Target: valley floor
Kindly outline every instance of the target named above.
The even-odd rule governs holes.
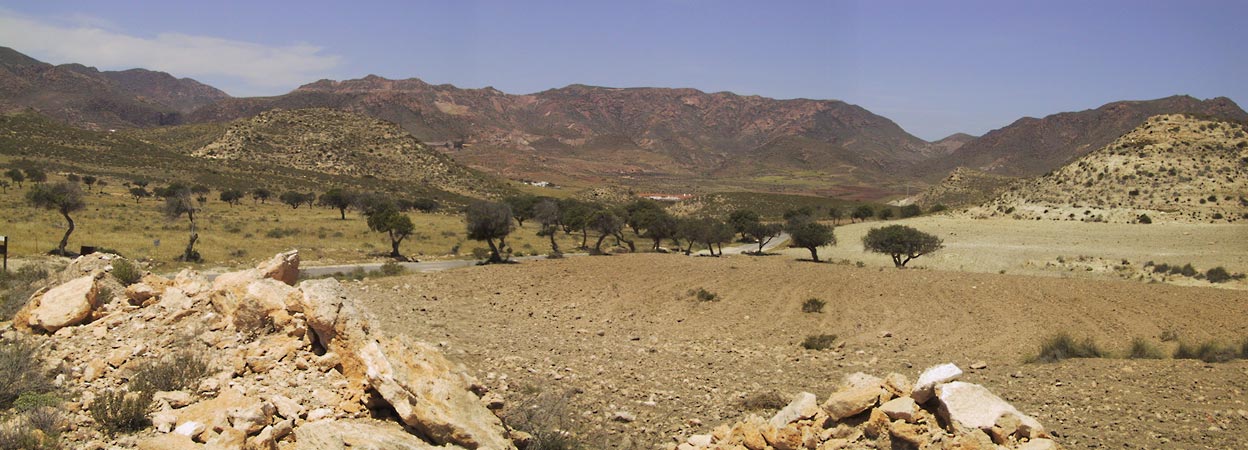
[[[1248,361],[1208,364],[1192,360],[1089,359],[1047,364],[1024,364],[1045,337],[1060,331],[1093,338],[1115,354],[1124,354],[1133,336],[1145,338],[1169,352],[1177,343],[1159,341],[1163,332],[1172,332],[1185,342],[1217,341],[1238,344],[1248,337],[1248,291],[1133,282],[886,268],[800,262],[788,256],[703,258],[675,255],[641,254],[541,261],[388,278],[349,284],[387,329],[439,345],[507,399],[507,414],[517,414],[536,404],[558,418],[545,426],[578,431],[599,448],[647,448],[755,413],[768,416],[775,410],[747,411],[742,402],[748,396],[775,391],[786,396],[807,390],[825,399],[845,374],[860,371],[882,376],[895,370],[913,378],[926,366],[950,361],[964,368],[982,360],[988,368],[968,371],[966,381],[984,384],[1045,424],[1070,448],[1235,448],[1248,430]],[[804,350],[799,344],[807,335],[836,333],[844,348],[821,351]],[[802,313],[801,303],[812,296],[828,302],[822,313]],[[691,292],[701,288],[717,295],[717,301],[698,301]]]
[[[908,266],[941,270],[975,272],[1106,279],[1153,279],[1171,284],[1198,286],[1211,286],[1208,282],[1180,276],[1160,276],[1144,266],[1149,261],[1181,266],[1189,263],[1201,272],[1221,265],[1233,273],[1248,273],[1248,224],[1210,224],[1156,223],[1147,225],[994,219],[976,219],[936,215],[886,222],[872,222],[840,225],[834,230],[839,244],[818,249],[820,258],[835,261],[862,262],[867,265],[893,267],[888,255],[863,252],[862,238],[870,228],[894,224],[907,225],[938,236],[944,240],[945,250],[913,260]],[[1248,289],[1248,281],[1240,280],[1212,286],[1233,289]],[[783,254],[793,258],[809,258],[809,252],[803,249],[787,249]]]

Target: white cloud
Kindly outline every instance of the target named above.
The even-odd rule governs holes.
[[[201,81],[224,78],[238,80],[235,86],[216,86],[238,95],[276,94],[307,82],[326,77],[328,71],[338,66],[341,60],[339,56],[322,54],[322,48],[307,44],[272,46],[213,37],[171,33],[162,33],[150,38],[134,36],[101,27],[80,18],[75,25],[63,25],[19,15],[0,9],[0,44],[52,63],[74,62],[106,69],[143,68],[168,72],[176,76],[197,78]]]

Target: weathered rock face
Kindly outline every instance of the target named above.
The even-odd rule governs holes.
[[[1061,447],[1049,439],[1038,422],[1022,413],[981,386],[968,383],[932,381],[959,377],[962,371],[951,363],[926,370],[912,392],[934,392],[933,401],[921,402],[911,396],[908,380],[900,374],[891,374],[883,379],[860,373],[847,375],[840,389],[812,413],[806,413],[815,403],[814,395],[803,393],[768,422],[754,415],[736,424],[718,426],[708,435],[693,435],[677,446],[677,450],[726,449],[838,449],[881,448],[934,450],[977,449],[1054,450]]]
[[[63,330],[52,335],[37,333],[29,338],[57,340],[48,357],[68,367],[67,388],[84,393],[71,421],[89,423],[88,407],[99,391],[135,388],[129,381],[142,367],[180,355],[193,355],[206,366],[206,375],[177,390],[150,393],[154,401],[151,429],[115,442],[116,447],[225,449],[354,448],[457,448],[503,450],[515,449],[500,419],[486,405],[484,387],[431,346],[382,335],[336,280],[313,280],[292,287],[298,273],[298,254],[289,251],[248,270],[220,275],[214,282],[191,270],[169,279],[149,274],[114,299],[95,299],[103,274],[100,270],[39,293],[24,309],[23,323],[35,326],[27,332]],[[91,438],[113,440],[84,426],[65,443],[71,448],[88,445]],[[357,421],[397,413],[399,421]],[[64,329],[94,317],[88,325]],[[494,403],[503,402],[497,393],[490,393]]]
[[[31,327],[50,332],[55,332],[61,328],[80,324],[89,319],[97,304],[97,280],[103,276],[103,271],[92,275],[83,276],[43,292],[36,292],[22,312],[19,312],[15,319],[15,323],[24,323],[22,328]]]
[[[364,346],[359,354],[365,368],[370,385],[394,408],[404,422],[440,444],[450,443],[472,448],[506,448],[511,444],[497,432],[502,426],[498,417],[484,407],[478,396],[469,390],[473,380],[434,349],[424,344],[389,338],[382,338]]]

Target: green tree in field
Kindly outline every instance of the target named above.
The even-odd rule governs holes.
[[[566,233],[580,232],[582,236],[582,241],[578,248],[583,249],[587,249],[587,239],[590,217],[599,207],[593,204],[573,199],[564,199],[559,201],[559,209],[561,214],[560,223]]]
[[[631,202],[624,207],[625,224],[633,230],[634,234],[640,235],[648,222],[661,215],[667,213],[662,204],[654,200],[646,198],[640,198]]]
[[[748,238],[747,234],[747,230],[757,226],[761,221],[760,215],[756,212],[752,210],[735,210],[729,214],[727,221],[733,229],[735,233],[741,234],[742,238]]]
[[[253,201],[259,201],[259,203],[264,204],[272,195],[271,191],[265,188],[256,188],[251,191],[251,196]]]
[[[607,236],[618,236],[624,225],[624,221],[614,212],[608,208],[602,207],[593,212],[588,219],[588,227],[596,231],[599,235],[594,247],[589,254],[593,255],[604,255],[601,246]]]
[[[129,189],[130,195],[134,197],[137,204],[141,199],[152,196],[152,193],[142,187],[135,186]]]
[[[538,233],[539,237],[549,237],[552,252],[548,255],[551,259],[562,258],[562,253],[559,249],[555,237],[559,230],[559,222],[561,216],[558,203],[554,199],[548,198],[544,198],[534,206],[534,215],[533,219],[539,223],[540,227]]]
[[[292,207],[292,209],[296,209],[304,204],[308,202],[307,194],[293,191],[286,191],[279,196],[279,200],[285,204]]]
[[[534,208],[541,199],[537,196],[526,194],[522,194],[509,197],[503,200],[511,209],[513,218],[515,219],[518,225],[522,227],[524,221],[532,219],[535,213]]]
[[[402,258],[399,248],[402,241],[414,233],[414,225],[408,216],[392,205],[384,205],[372,209],[366,212],[367,223],[371,231],[386,233],[391,241],[392,252],[390,256],[396,258]]]
[[[24,169],[25,177],[28,180],[34,183],[42,183],[47,181],[47,174],[42,169],[34,168],[28,168]]]
[[[866,250],[890,255],[896,267],[904,267],[910,260],[943,248],[943,241],[935,236],[907,226],[899,225],[892,225],[879,228],[872,228],[863,239],[863,245]]]
[[[65,249],[69,238],[75,229],[75,223],[70,214],[86,207],[81,192],[76,183],[62,182],[49,185],[36,185],[27,193],[26,198],[31,205],[39,208],[56,210],[63,216],[67,223],[67,229],[54,253],[60,255],[68,255]]]
[[[709,219],[710,223],[706,227],[706,235],[703,237],[711,256],[723,256],[722,244],[726,242],[731,242],[737,234],[729,223],[716,219]],[[718,248],[718,253],[715,252]]]
[[[645,231],[641,236],[654,240],[653,251],[659,251],[662,239],[673,239],[677,236],[679,221],[673,216],[665,211],[660,211],[643,220],[641,224]]]
[[[910,204],[904,206],[900,208],[900,217],[904,219],[905,218],[915,217],[921,215],[922,211],[921,207],[915,204]]]
[[[189,188],[179,184],[175,184],[165,189],[161,194],[166,199],[163,211],[166,217],[171,220],[177,219],[184,215],[188,218],[189,226],[189,234],[188,243],[183,253],[178,259],[187,262],[198,262],[202,260],[198,252],[194,250],[194,246],[198,239],[197,222],[195,215],[198,210],[193,198],[193,194]]]
[[[877,213],[877,217],[882,220],[891,220],[894,216],[894,210],[891,208],[886,206],[881,208]]]
[[[836,206],[833,206],[828,208],[828,217],[832,220],[834,225],[839,224],[839,220],[844,216],[845,212],[841,208]]]
[[[861,205],[854,210],[851,214],[851,223],[855,221],[864,221],[874,216],[876,212],[868,205]]]
[[[21,170],[14,168],[5,171],[5,176],[11,180],[21,188],[23,183],[26,179],[25,174]]]
[[[220,192],[219,198],[221,201],[231,205],[237,205],[245,195],[241,191],[233,189],[227,189]]]
[[[783,226],[779,224],[772,224],[756,222],[749,225],[744,231],[746,237],[753,240],[758,243],[758,250],[754,253],[760,256],[764,254],[764,247],[772,240],[783,232]]]
[[[806,248],[811,254],[811,259],[815,262],[820,262],[817,251],[817,247],[836,244],[833,227],[819,223],[810,215],[797,214],[792,216],[786,221],[785,230],[791,235],[791,247]]]
[[[340,220],[345,220],[345,211],[352,206],[356,202],[357,194],[348,190],[341,188],[332,188],[321,195],[318,201],[319,205],[336,209],[340,211]]]
[[[95,176],[90,175],[86,175],[82,177],[83,183],[87,186],[89,191],[93,189],[93,186],[100,180]]]
[[[479,201],[472,204],[466,209],[466,219],[467,237],[472,240],[488,242],[490,253],[487,263],[500,263],[504,261],[500,248],[505,247],[505,239],[513,229],[512,222],[513,218],[510,206],[504,203]]]

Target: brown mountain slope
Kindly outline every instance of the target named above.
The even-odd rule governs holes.
[[[1090,222],[1132,222],[1167,221],[1226,223],[1248,220],[1248,129],[1241,123],[1205,120],[1185,115],[1162,115],[1151,118],[1144,124],[1108,145],[1044,176],[1026,183],[971,211],[974,216],[1003,216],[1024,219],[1075,220]],[[1143,221],[1140,215],[1147,215],[1149,220]]]
[[[942,139],[932,142],[932,147],[936,149],[935,154],[942,155],[950,154],[959,149],[966,144],[978,138],[965,133],[956,133]]]
[[[976,206],[993,199],[1006,190],[1022,181],[1018,178],[992,174],[966,168],[958,168],[938,184],[932,186],[916,197],[913,202],[926,210],[936,205],[943,205],[949,208],[955,208],[967,206]]]
[[[180,122],[180,115],[200,106],[228,97],[224,92],[190,79],[177,79],[165,73],[136,69],[118,72],[101,71],[78,64],[53,65],[41,62],[9,48],[0,47],[0,113],[31,110],[72,125],[95,129],[174,124]]]
[[[1054,114],[1041,119],[1023,118],[1006,127],[992,131],[964,145],[945,158],[940,158],[922,166],[920,174],[929,179],[945,174],[957,167],[968,167],[998,174],[1017,176],[1036,176],[1057,168],[1087,153],[1104,146],[1142,124],[1150,117],[1161,114],[1191,113],[1236,120],[1248,120],[1248,114],[1232,101],[1223,97],[1203,101],[1189,96],[1173,96],[1149,101],[1126,101],[1110,103],[1092,110]]]
[[[763,155],[767,171],[808,170],[842,172],[844,163],[878,169],[899,167],[922,160],[930,154],[929,144],[905,132],[898,125],[863,108],[838,101],[797,99],[781,100],[727,93],[707,93],[692,89],[636,88],[619,89],[576,85],[525,95],[507,94],[492,88],[462,89],[449,85],[431,85],[418,79],[394,80],[371,76],[362,79],[343,81],[322,80],[277,97],[224,100],[196,111],[189,119],[196,122],[228,120],[254,115],[269,108],[325,107],[353,111],[394,122],[424,141],[438,143],[463,140],[468,148],[457,157],[497,172],[521,176],[525,170],[606,175],[633,174],[733,173],[754,171]],[[772,156],[758,150],[784,138],[790,140],[783,155]],[[828,158],[805,158],[800,154],[836,155]]]
[[[151,130],[140,133],[150,141],[171,144],[173,148],[199,158],[245,161],[351,177],[368,177],[427,185],[432,188],[464,195],[480,197],[501,191],[503,185],[490,178],[456,163],[441,153],[430,149],[405,131],[391,123],[352,113],[322,108],[295,110],[271,110],[250,118],[234,121],[226,128],[198,125]]]

